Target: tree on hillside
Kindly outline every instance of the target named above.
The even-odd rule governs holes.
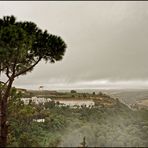
[[[96,93],[94,92],[91,94],[96,95]]]
[[[61,39],[61,37],[54,35],[48,33],[47,30],[43,31],[37,27],[36,23],[26,21],[22,22],[21,21],[17,22],[15,17],[13,16],[4,16],[0,21],[0,74],[3,74],[7,76],[8,80],[5,82],[0,82],[0,112],[1,114],[0,119],[1,123],[0,124],[1,130],[0,145],[4,147],[6,147],[7,141],[8,127],[7,116],[7,110],[8,98],[12,96],[10,96],[10,91],[13,83],[16,77],[26,74],[27,72],[31,72],[36,65],[42,60],[46,61],[47,62],[54,63],[57,61],[62,60],[63,57],[65,52],[66,46],[65,42]]]
[[[71,90],[71,93],[77,93],[76,90]]]

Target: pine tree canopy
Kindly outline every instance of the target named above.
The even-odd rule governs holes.
[[[15,17],[13,16],[4,16],[3,19],[0,19],[0,70],[1,72],[5,72],[8,77],[9,77],[13,74],[14,77],[24,74],[28,71],[32,71],[35,65],[37,65],[39,61],[44,60],[53,63],[57,61],[62,60],[63,57],[66,49],[66,45],[64,41],[63,41],[61,37],[54,35],[48,33],[47,30],[43,31],[37,27],[36,23],[24,21],[25,22],[17,22]]]

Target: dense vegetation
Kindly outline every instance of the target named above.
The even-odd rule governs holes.
[[[81,144],[84,136],[86,139],[86,145],[89,146],[101,146],[99,147],[109,146],[113,147],[118,146],[129,147],[134,146],[143,146],[148,147],[148,140],[148,110],[133,111],[121,103],[119,102],[113,107],[108,108],[104,107],[94,108],[86,108],[86,107],[75,109],[68,107],[58,107],[54,102],[46,103],[43,105],[36,105],[31,102],[27,105],[20,101],[21,94],[16,94],[15,89],[11,92],[13,97],[9,99],[9,121],[10,123],[8,141],[8,146],[22,147],[51,146],[49,147],[60,146],[80,146],[80,142]],[[45,117],[45,122],[36,122],[32,119],[40,119]]]

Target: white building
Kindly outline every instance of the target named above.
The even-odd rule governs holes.
[[[45,119],[33,119],[34,122],[45,122]]]
[[[91,107],[95,105],[94,101],[92,100],[63,100],[61,99],[57,100],[56,98],[55,102],[59,102],[60,104],[60,106],[69,106],[75,108],[76,106],[81,107],[82,106]]]
[[[21,98],[21,100],[25,103],[23,104],[27,104],[25,105],[29,104],[29,101],[31,101],[35,103],[36,104],[43,103],[44,104],[46,102],[53,101],[49,98],[43,98],[34,97],[30,98]]]

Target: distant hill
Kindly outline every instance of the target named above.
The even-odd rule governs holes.
[[[74,90],[78,93],[75,94],[70,92],[70,90],[38,90],[27,90],[28,93],[32,96],[45,96],[55,98],[59,97],[60,98],[71,98],[75,97],[75,99],[80,97],[82,98],[84,92],[86,96],[87,99],[88,94],[92,94],[95,93],[96,95],[100,93],[101,92],[106,94],[113,98],[117,98],[123,103],[129,106],[129,105],[134,104],[138,101],[141,100],[148,98],[148,89],[111,89],[107,90],[103,89],[76,89]]]
[[[101,89],[79,89],[75,91],[83,93],[82,92],[92,93],[95,92],[96,94],[100,92],[102,92],[109,95],[114,98],[119,98],[119,100],[126,104],[133,104],[137,102],[135,101],[146,99],[144,98],[148,98],[148,89],[107,89],[109,90]],[[68,89],[67,91],[69,91]]]

